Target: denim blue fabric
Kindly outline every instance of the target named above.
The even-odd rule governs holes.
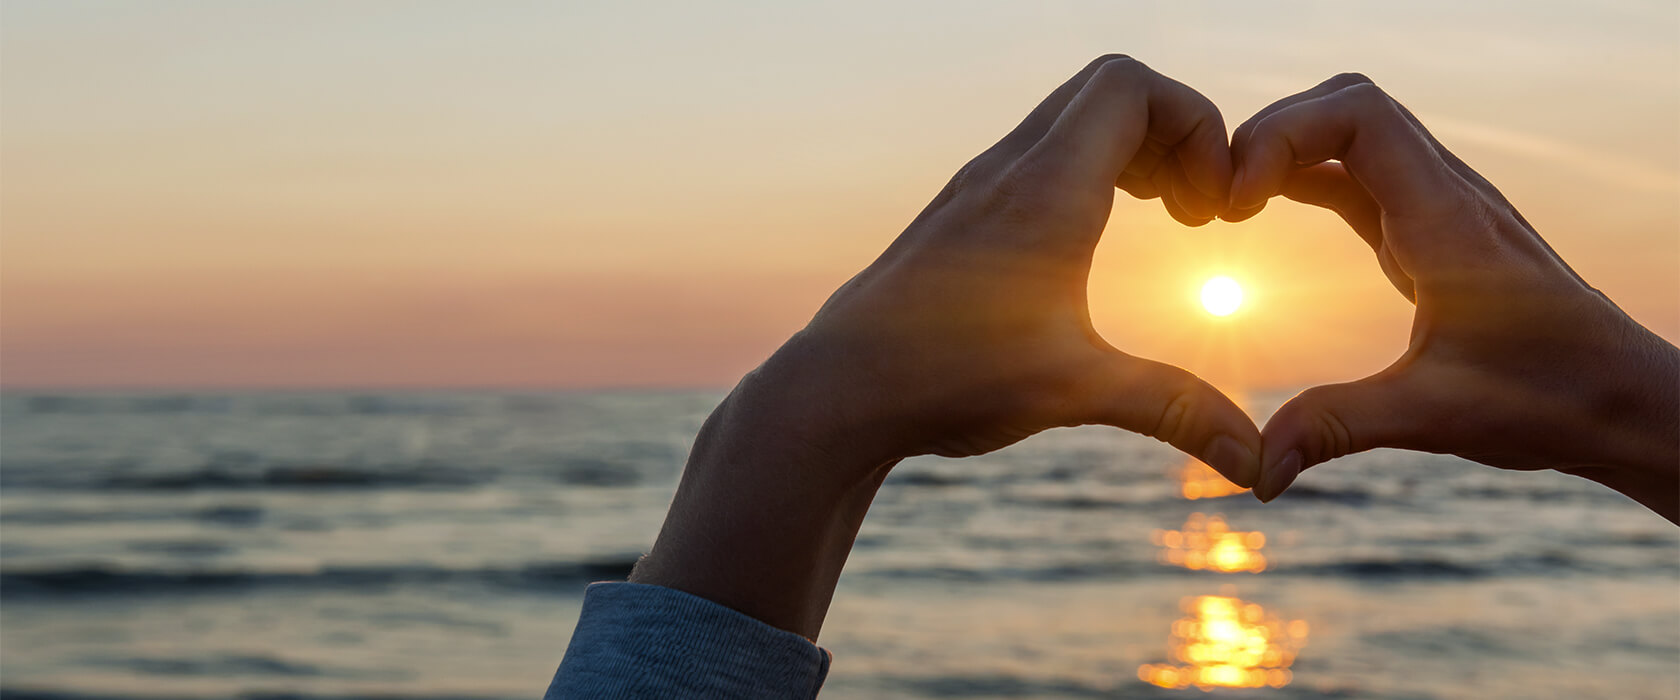
[[[827,675],[830,655],[798,634],[778,629],[711,601],[672,589],[649,585],[614,582],[590,584],[586,592],[580,619],[544,700],[597,698],[814,698]]]

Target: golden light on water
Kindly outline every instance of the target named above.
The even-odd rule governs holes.
[[[1145,664],[1137,671],[1141,680],[1163,688],[1197,688],[1206,690],[1216,687],[1256,688],[1269,686],[1280,689],[1292,680],[1291,666],[1308,633],[1307,623],[1300,620],[1286,622],[1269,614],[1259,605],[1228,595],[1186,597],[1180,604],[1187,616],[1174,623],[1169,643],[1174,663]]]
[[[1142,664],[1138,669],[1139,680],[1162,688],[1210,690],[1214,688],[1280,688],[1293,682],[1291,667],[1308,634],[1306,621],[1285,621],[1268,613],[1259,605],[1237,598],[1234,586],[1225,585],[1218,595],[1189,596],[1180,600],[1180,607],[1187,616],[1174,622],[1168,641],[1170,662]],[[1263,550],[1268,542],[1264,532],[1234,530],[1220,514],[1192,513],[1179,530],[1153,530],[1150,540],[1161,549],[1158,556],[1160,563],[1223,575],[1264,572],[1269,564]],[[1227,496],[1248,490],[1234,485],[1201,461],[1191,459],[1178,471],[1183,496],[1189,500]]]
[[[1238,310],[1243,302],[1243,290],[1235,279],[1221,275],[1208,279],[1202,287],[1200,296],[1204,308],[1211,314],[1222,317],[1227,316]]]
[[[1231,482],[1210,467],[1198,460],[1190,459],[1179,471],[1181,494],[1184,498],[1191,500],[1223,497],[1242,493],[1248,490]]]
[[[1258,573],[1265,570],[1267,562],[1262,550],[1266,541],[1265,535],[1257,531],[1232,531],[1222,516],[1196,513],[1190,516],[1182,530],[1157,530],[1152,533],[1152,541],[1163,549],[1158,556],[1160,562],[1195,570],[1209,570],[1224,573]]]

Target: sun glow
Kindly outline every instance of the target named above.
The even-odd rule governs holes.
[[[1196,687],[1204,691],[1216,687],[1256,688],[1267,686],[1281,688],[1293,680],[1290,668],[1308,633],[1307,623],[1299,620],[1287,622],[1267,613],[1261,606],[1228,595],[1212,596],[1203,595],[1184,599],[1181,605],[1187,616],[1174,623],[1171,641],[1173,660],[1179,664],[1147,664],[1139,667],[1139,679],[1164,688]]]
[[[1223,573],[1249,572],[1258,573],[1266,569],[1267,561],[1262,551],[1266,542],[1264,534],[1258,531],[1236,531],[1231,529],[1221,515],[1208,516],[1198,512],[1191,515],[1182,530],[1157,530],[1152,533],[1152,542],[1163,548],[1158,558],[1159,562],[1195,570],[1211,570]]]
[[[1243,303],[1243,291],[1240,285],[1230,277],[1221,275],[1210,278],[1203,285],[1201,291],[1201,302],[1206,311],[1213,315],[1223,317],[1234,313]]]

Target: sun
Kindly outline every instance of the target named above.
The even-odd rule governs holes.
[[[1201,291],[1201,302],[1206,311],[1215,316],[1228,316],[1238,310],[1243,301],[1243,291],[1240,285],[1230,277],[1221,275],[1210,278],[1203,285]]]

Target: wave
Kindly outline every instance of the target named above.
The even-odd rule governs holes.
[[[893,688],[901,693],[917,697],[950,698],[1045,697],[1111,698],[1116,696],[1116,689],[1082,683],[1071,679],[1051,678],[1028,678],[1002,673],[994,674],[920,676],[879,676],[878,681]],[[1137,688],[1126,688],[1132,690],[1154,687],[1136,682]]]
[[[1637,575],[1673,576],[1680,573],[1680,561],[1619,563],[1585,559],[1561,552],[1548,552],[1469,561],[1427,557],[1367,558],[1325,562],[1275,565],[1265,570],[1263,576],[1346,579],[1368,582],[1387,582],[1538,577],[1552,577],[1583,574],[1626,576]],[[1006,581],[1034,583],[1233,575],[1193,571],[1152,561],[1134,560],[1130,561],[1086,562],[1023,567],[980,567],[942,566],[859,568],[856,575],[889,579],[973,583]]]
[[[9,415],[70,416],[165,415],[234,415],[244,417],[278,416],[293,417],[378,416],[572,415],[577,412],[598,413],[602,408],[636,410],[676,400],[691,410],[704,412],[721,397],[713,391],[673,391],[603,393],[584,391],[443,391],[379,393],[359,392],[306,392],[272,391],[217,393],[129,393],[119,392],[4,394],[0,409]]]
[[[1312,501],[1351,506],[1368,506],[1377,497],[1367,489],[1355,486],[1339,488],[1316,487],[1309,484],[1297,484],[1290,487],[1281,498],[1286,497],[1293,501]]]
[[[194,395],[175,395],[113,396],[91,395],[33,395],[19,398],[22,408],[28,413],[41,415],[60,414],[77,414],[81,415],[115,413],[171,414],[188,413],[225,413],[230,411],[235,403],[231,396]]]
[[[134,468],[132,464],[8,463],[0,471],[0,487],[25,489],[166,492],[214,490],[458,488],[484,485],[511,473],[570,486],[597,487],[626,487],[643,483],[645,470],[627,461],[577,456],[557,456],[542,464],[522,465],[515,470],[489,466],[460,467],[431,463],[404,463],[361,465],[301,464],[252,464],[250,460],[212,458],[200,466],[173,470]]]
[[[104,479],[99,488],[123,490],[167,490],[275,488],[373,488],[439,486],[455,487],[475,485],[494,479],[494,472],[422,466],[406,467],[364,468],[320,465],[316,466],[274,466],[256,470],[235,470],[210,467],[186,471],[145,474],[117,474]]]
[[[0,571],[0,599],[9,600],[61,597],[118,597],[245,593],[274,589],[288,590],[381,591],[414,586],[477,586],[524,592],[574,592],[578,584],[601,580],[624,580],[640,556],[623,556],[572,562],[534,562],[519,566],[464,569],[420,566],[326,567],[313,572],[261,571],[238,569],[127,569],[103,565],[93,565]]]
[[[231,697],[237,700],[510,700],[500,696],[427,695],[395,694],[365,694],[345,695],[255,691],[241,693]],[[91,694],[46,688],[12,687],[0,687],[0,700],[181,700],[181,695],[141,695]]]
[[[392,415],[462,415],[477,406],[470,398],[446,395],[374,395],[370,394],[322,395],[274,393],[250,395],[220,394],[158,394],[136,395],[108,394],[41,394],[16,397],[11,403],[12,408],[32,415],[87,415],[242,414],[284,416]],[[504,408],[544,409],[542,404],[524,402],[503,404]]]
[[[86,659],[89,664],[109,668],[117,668],[140,674],[154,676],[198,676],[219,677],[242,676],[300,677],[340,677],[349,678],[366,677],[372,674],[346,668],[335,668],[307,662],[291,661],[273,655],[259,654],[211,654],[201,657],[171,657],[149,656],[119,657],[95,657]]]
[[[1036,677],[999,672],[993,673],[932,675],[923,676],[886,674],[873,676],[870,690],[882,697],[967,698],[1033,697],[1080,698],[1105,698],[1124,697],[1139,700],[1169,700],[1185,698],[1185,690],[1158,687],[1132,678],[1117,678],[1112,682],[1094,682],[1068,677],[1046,676]],[[1438,696],[1408,691],[1397,695],[1363,688],[1356,692],[1342,688],[1308,687],[1298,685],[1266,697],[1285,697],[1300,700],[1344,700],[1348,698],[1360,698],[1364,700],[1432,700]],[[1229,697],[1238,697],[1241,693],[1232,693]]]

